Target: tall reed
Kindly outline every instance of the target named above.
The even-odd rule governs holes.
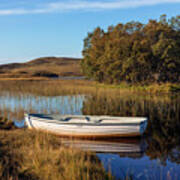
[[[46,133],[33,131],[23,130],[15,130],[10,132],[4,131],[0,131],[0,179],[9,180],[27,179],[52,180],[69,180],[67,179],[77,180],[81,179],[86,180],[91,180],[95,179],[102,180],[107,179],[112,180],[113,178],[110,174],[105,172],[100,162],[93,153],[88,152],[84,152],[77,149],[67,148],[61,145],[61,140],[57,137]]]

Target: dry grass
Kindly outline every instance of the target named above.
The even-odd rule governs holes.
[[[166,94],[172,92],[178,92],[180,88],[180,84],[160,84],[162,85],[155,84],[147,86],[140,86],[124,84],[125,83],[118,85],[106,85],[98,83],[94,81],[84,80],[49,80],[46,78],[29,79],[29,80],[21,78],[20,80],[16,79],[10,80],[8,79],[4,80],[0,80],[0,92],[5,91],[11,92],[12,93],[16,92],[21,93],[29,93],[33,94],[51,96],[62,95],[83,94],[105,94],[103,93],[110,94],[134,94],[132,93],[141,94]]]
[[[0,117],[0,127],[1,131],[2,129],[6,130],[10,130],[15,129],[14,123],[12,121],[8,120],[6,116],[2,116],[4,117]]]
[[[57,137],[46,133],[26,130],[15,130],[10,132],[4,131],[0,131],[0,179],[15,180],[21,179],[52,180],[81,180],[88,180],[99,179],[97,180],[113,179],[110,174],[105,172],[100,162],[95,155],[89,152],[83,152],[79,150],[63,147],[61,144],[61,140]]]
[[[30,93],[40,95],[54,96],[58,95],[62,95],[81,94],[88,94],[94,92],[96,92],[96,82],[87,81],[83,80],[46,80],[42,81],[38,80],[34,81],[34,80],[27,81],[25,80],[19,81],[13,80],[15,81],[0,81],[0,92],[7,91],[13,93]]]
[[[45,132],[43,132],[32,130],[21,129],[21,130],[15,129],[12,122],[4,118],[0,118],[0,179],[7,180],[47,180],[69,180],[67,179],[78,180],[80,179],[85,180],[91,180],[95,179],[102,180],[115,179],[109,174],[111,173],[106,173],[100,162],[97,158],[93,153],[81,151],[77,149],[68,148],[61,145],[61,139],[57,136],[52,135]],[[5,131],[7,129],[10,131]]]

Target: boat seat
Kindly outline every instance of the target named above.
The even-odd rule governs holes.
[[[63,122],[67,121],[65,122],[70,121],[74,119],[77,119],[86,120],[86,122],[91,123],[100,123],[102,120],[98,118],[93,118],[93,119],[87,116],[81,117],[73,117],[67,116],[69,117],[65,117],[58,119],[61,121],[65,121]]]
[[[48,115],[40,114],[36,115],[37,114],[32,114],[32,116],[34,115],[38,116],[40,118],[44,118],[50,120],[58,120],[64,122],[70,122],[74,120],[81,121],[78,123],[95,123],[95,124],[99,123],[103,121],[103,119],[98,117],[95,117],[91,118],[93,117],[83,116],[74,116],[58,115]]]

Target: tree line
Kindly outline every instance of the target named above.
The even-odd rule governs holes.
[[[129,22],[125,24],[121,23],[115,26],[109,26],[107,31],[103,30],[99,26],[84,39],[83,58],[81,64],[83,72],[86,76],[99,82],[112,83],[119,83],[123,81],[130,83],[132,83],[173,82],[180,82],[180,16],[172,17],[171,19],[167,19],[166,15],[162,15],[158,20],[150,20],[146,25],[139,22]]]

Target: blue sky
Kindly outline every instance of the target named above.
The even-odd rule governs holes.
[[[165,14],[169,17],[175,16],[180,14],[180,0],[104,0],[15,0],[11,1],[5,0],[0,0],[0,64],[14,62],[22,62],[30,60],[34,58],[48,56],[75,57],[81,57],[81,53],[83,46],[83,39],[86,37],[87,33],[92,31],[95,27],[99,26],[105,29],[110,25],[115,25],[121,22],[125,23],[133,20],[145,23],[150,19],[158,19],[161,14]]]

